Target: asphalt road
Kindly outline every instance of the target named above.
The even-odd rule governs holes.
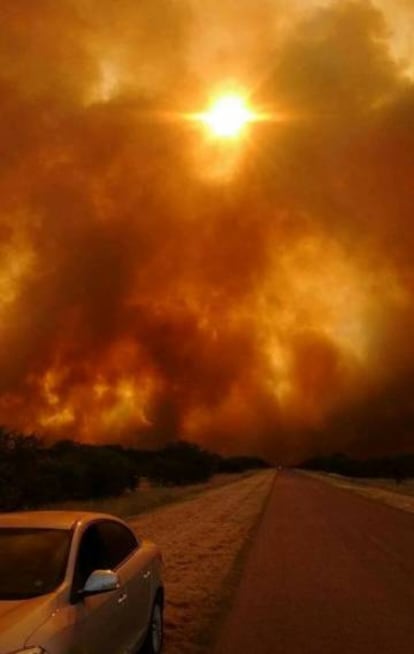
[[[243,575],[230,612],[222,627],[215,654],[414,654],[414,515],[378,503],[320,481],[294,473],[282,473],[277,476],[260,525],[249,553]]]

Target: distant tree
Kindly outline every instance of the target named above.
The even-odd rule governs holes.
[[[352,459],[351,457],[341,454],[313,458],[302,463],[299,467],[304,469],[334,473],[357,478],[383,478],[394,479],[397,483],[401,483],[405,479],[414,477],[414,455],[410,454],[398,455],[386,457],[377,457],[362,459]]]
[[[86,445],[69,440],[59,441],[47,448],[38,435],[32,434],[27,436],[0,426],[0,510],[7,511],[37,507],[58,501],[77,500],[115,496],[136,488],[141,477],[145,476],[157,483],[168,485],[181,485],[205,482],[217,471],[241,472],[245,469],[264,466],[262,461],[251,457],[238,457],[226,460],[193,444],[177,440],[158,451],[126,449],[119,445]]]
[[[216,456],[203,450],[196,445],[181,441],[178,441],[167,446],[158,452],[153,459],[149,470],[148,475],[154,482],[166,485],[183,485],[207,481],[215,472],[217,463]]]
[[[270,464],[261,458],[244,456],[237,456],[233,457],[223,458],[219,461],[218,468],[218,472],[227,473],[241,473],[250,470],[255,470],[264,469],[270,467]]]

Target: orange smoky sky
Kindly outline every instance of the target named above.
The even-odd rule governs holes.
[[[231,0],[4,0],[0,12],[0,423],[50,437],[156,446],[180,436],[224,452],[253,452],[289,462],[322,451],[374,452],[414,447],[414,226],[414,2],[410,0],[337,1]],[[211,139],[201,126],[184,117],[204,110],[213,97],[228,89],[243,92],[252,107],[276,118],[251,124],[242,138],[227,143]]]

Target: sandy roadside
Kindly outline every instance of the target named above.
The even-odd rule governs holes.
[[[365,479],[360,482],[356,480],[346,478],[339,475],[308,472],[301,472],[305,474],[318,478],[335,486],[349,490],[373,500],[378,501],[402,510],[414,513],[414,497],[412,494],[412,488],[410,487],[410,493],[404,494],[403,488],[399,488],[397,492],[379,485],[376,480],[369,480]]]
[[[168,506],[130,520],[131,524],[139,536],[152,539],[162,548],[165,564],[166,607],[165,616],[166,637],[164,654],[201,654],[208,651],[210,633],[226,592],[225,584],[243,547],[259,517],[271,488],[274,477],[274,471],[265,471],[222,487],[212,489],[185,503]]]

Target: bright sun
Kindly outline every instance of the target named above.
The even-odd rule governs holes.
[[[248,123],[253,121],[254,116],[242,97],[237,95],[225,95],[216,100],[211,106],[208,111],[201,115],[202,122],[206,125],[215,136],[223,138],[232,138],[236,137],[241,133]]]

